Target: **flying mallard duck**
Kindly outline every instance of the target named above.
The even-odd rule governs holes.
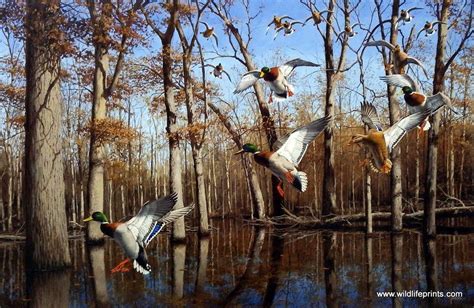
[[[389,48],[393,53],[394,57],[393,64],[397,73],[403,73],[404,67],[408,64],[414,64],[420,66],[427,78],[428,74],[426,70],[421,61],[415,58],[410,56],[402,50],[398,44],[394,46],[388,42],[383,40],[379,40],[377,41],[372,41],[365,44],[365,46],[376,46],[380,47],[380,46]]]
[[[303,23],[299,21],[295,21],[289,22],[290,21],[285,21],[281,27],[277,29],[273,39],[275,40],[279,33],[283,30],[284,32],[284,36],[288,36],[293,34],[296,30],[294,27],[294,25],[299,24],[303,24]]]
[[[310,3],[311,7],[311,16],[306,19],[303,25],[304,26],[308,21],[312,19],[314,24],[313,25],[315,26],[320,24],[321,22],[326,21],[322,14],[330,12],[333,12],[329,10],[319,11],[317,10],[313,3]]]
[[[302,127],[296,129],[290,133],[278,139],[276,143],[277,151],[260,151],[255,144],[248,143],[243,145],[242,149],[234,154],[246,153],[252,153],[255,161],[259,164],[269,169],[274,175],[281,180],[277,188],[281,196],[284,197],[284,192],[281,186],[285,180],[299,191],[302,192],[306,191],[308,181],[306,173],[296,170],[305,153],[309,145],[327,126],[331,118],[325,117],[314,121]]]
[[[348,38],[351,38],[355,36],[358,32],[356,32],[355,33],[354,28],[358,26],[360,27],[363,24],[359,23],[356,23],[352,25],[346,25],[343,31],[342,31],[338,34],[337,39],[340,40],[340,36],[343,34],[347,35]]]
[[[429,109],[422,112],[415,113],[406,117],[405,117],[383,132],[375,107],[368,103],[363,103],[361,106],[361,116],[363,123],[369,126],[370,130],[367,135],[361,134],[357,134],[353,136],[349,144],[362,144],[369,151],[371,158],[368,162],[371,169],[376,172],[389,173],[391,169],[392,165],[389,155],[398,144],[408,131],[418,126],[431,112]]]
[[[435,25],[440,24],[446,24],[443,22],[439,21],[431,22],[427,21],[423,27],[418,33],[417,35],[417,39],[418,39],[421,33],[424,32],[425,32],[425,36],[430,36],[434,34],[436,32]]]
[[[405,26],[405,23],[410,23],[414,17],[412,14],[410,14],[412,11],[422,9],[418,7],[413,7],[407,10],[402,9],[400,12],[400,15],[395,26],[398,27],[398,25],[401,21]]]
[[[296,67],[306,66],[317,67],[321,65],[297,58],[286,63],[278,67],[264,67],[260,70],[253,70],[248,72],[243,75],[237,87],[234,91],[235,94],[240,93],[252,86],[261,78],[267,81],[272,92],[270,96],[270,103],[272,100],[272,95],[274,92],[278,99],[285,99],[290,96],[293,96],[294,92],[294,87],[289,83],[287,79]]]
[[[233,82],[232,81],[229,74],[225,71],[222,64],[220,63],[216,66],[209,64],[204,65],[206,66],[214,68],[212,69],[214,70],[210,72],[214,77],[222,79],[222,75],[223,73],[228,77],[229,81]]]
[[[277,16],[275,14],[272,20],[267,26],[266,33],[267,33],[273,23],[274,25],[274,29],[277,30],[283,27],[284,19],[288,19],[292,20],[294,19],[287,15],[283,16]]]
[[[434,113],[435,112],[442,107],[446,105],[451,107],[451,101],[447,96],[441,93],[431,96],[426,96],[421,90],[419,86],[409,75],[403,74],[394,74],[392,75],[382,76],[380,79],[390,85],[402,88],[404,95],[404,99],[408,107],[409,113],[411,114],[429,109]],[[431,126],[427,118],[421,123],[420,128],[424,131],[429,130]]]
[[[151,268],[147,261],[147,257],[145,249],[151,241],[162,229],[166,225],[189,213],[195,207],[193,205],[174,210],[172,210],[177,200],[177,194],[175,193],[154,201],[145,203],[145,204],[136,216],[125,222],[120,222],[110,223],[103,212],[95,212],[89,217],[83,220],[86,222],[94,221],[101,223],[100,228],[103,233],[113,238],[121,247],[128,258],[115,267],[111,272],[124,271],[124,266],[132,259],[135,270],[145,275],[151,273]]]
[[[216,47],[218,47],[218,39],[216,33],[215,35],[214,27],[210,27],[206,22],[202,21],[199,22],[203,24],[204,24],[206,28],[203,32],[200,33],[206,38],[209,39],[211,36],[214,37],[216,43]]]

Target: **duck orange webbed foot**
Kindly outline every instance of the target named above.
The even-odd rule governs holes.
[[[126,272],[130,271],[130,268],[128,266],[130,261],[131,260],[127,258],[121,262],[115,267],[111,270],[111,273],[122,272]]]
[[[284,198],[284,191],[282,187],[282,182],[281,180],[277,186],[277,190],[281,198]]]

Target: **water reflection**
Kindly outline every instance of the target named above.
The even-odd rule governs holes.
[[[212,224],[218,229],[212,232],[209,238],[200,240],[195,233],[188,234],[188,245],[172,245],[166,232],[147,248],[153,273],[145,277],[134,271],[111,274],[110,270],[124,258],[121,250],[113,241],[107,240],[104,247],[88,247],[79,239],[70,242],[73,267],[70,273],[45,273],[39,276],[26,276],[23,261],[24,250],[22,244],[0,243],[0,307],[16,307],[40,305],[44,307],[65,306],[79,307],[95,305],[99,307],[109,306],[271,306],[275,307],[290,306],[389,306],[393,304],[391,298],[377,297],[376,292],[402,288],[406,290],[425,290],[462,291],[465,297],[459,299],[438,298],[434,305],[472,305],[474,301],[474,256],[472,252],[472,235],[439,235],[435,242],[425,241],[420,233],[411,231],[395,235],[375,232],[372,238],[358,232],[294,232],[283,235],[271,229],[257,228],[234,220],[216,221]],[[403,299],[403,306],[427,305],[430,301],[412,297]],[[54,294],[54,304],[47,303]]]
[[[94,290],[94,302],[100,307],[110,307],[109,299],[107,291],[107,284],[105,264],[104,251],[104,245],[93,245],[87,247],[88,249],[89,260],[91,277],[92,281],[92,285]]]
[[[27,273],[27,295],[28,307],[40,308],[47,307],[66,307],[69,305],[70,291],[70,270],[62,270],[64,271],[40,272],[31,272]]]
[[[406,289],[404,289],[402,281],[403,281],[402,273],[403,267],[403,234],[396,232],[397,233],[392,233],[391,237],[392,249],[392,291],[401,292]],[[392,302],[393,307],[403,307],[403,297],[393,297]]]

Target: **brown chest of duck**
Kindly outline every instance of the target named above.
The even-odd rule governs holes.
[[[415,107],[422,106],[424,105],[426,101],[426,97],[424,94],[413,91],[414,90],[410,87],[406,86],[401,89],[404,93],[404,99],[406,103],[410,106]]]
[[[267,68],[269,67],[263,67],[261,71],[263,74],[263,79],[268,82],[272,82],[276,80],[278,78],[279,74],[279,68],[277,67]]]
[[[270,156],[274,153],[270,151],[260,151],[262,152],[258,152],[254,153],[254,160],[259,164],[265,167],[269,167],[269,162]]]

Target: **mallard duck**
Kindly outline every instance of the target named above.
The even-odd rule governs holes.
[[[439,21],[431,22],[427,21],[423,27],[418,33],[417,35],[417,39],[418,39],[421,33],[425,32],[425,36],[429,36],[434,34],[436,32],[435,25],[440,24],[446,24],[443,22]]]
[[[296,129],[278,139],[275,145],[279,150],[274,151],[260,151],[256,145],[249,143],[243,145],[242,149],[234,154],[248,153],[252,153],[255,161],[259,164],[269,169],[274,175],[281,180],[277,188],[282,198],[284,197],[284,192],[281,186],[283,181],[286,181],[299,191],[302,192],[306,191],[308,179],[306,173],[296,170],[303,157],[309,145],[327,126],[331,118],[328,116],[314,121],[306,125]]]
[[[349,144],[360,144],[366,148],[367,148],[372,158],[368,162],[371,169],[375,172],[388,173],[391,171],[392,163],[389,157],[389,155],[398,144],[407,132],[419,125],[426,117],[430,115],[430,110],[426,110],[422,112],[415,113],[406,117],[405,117],[383,132],[382,126],[378,118],[376,110],[374,106],[368,103],[363,103],[361,106],[361,116],[363,123],[367,125],[370,129],[369,134],[357,134],[353,136]]]
[[[326,10],[322,11],[318,11],[314,6],[312,2],[311,5],[311,16],[306,19],[303,25],[304,26],[309,20],[313,20],[314,26],[319,25],[321,22],[326,21],[322,14],[330,12],[332,12],[333,11]]]
[[[274,29],[277,30],[283,27],[283,23],[284,19],[288,19],[292,20],[294,19],[287,15],[282,16],[278,16],[274,15],[272,21],[267,25],[266,34],[270,28],[273,23],[274,25]]]
[[[317,67],[321,65],[306,61],[298,58],[290,61],[278,67],[264,67],[260,70],[249,71],[243,75],[237,87],[234,91],[234,94],[240,93],[252,86],[261,78],[267,81],[272,92],[270,96],[270,103],[272,100],[273,92],[278,99],[285,99],[294,95],[294,87],[288,82],[287,78],[289,77],[296,67],[306,66]]]
[[[303,24],[302,22],[298,21],[294,21],[288,22],[290,21],[285,21],[282,26],[278,29],[277,29],[273,39],[275,40],[279,33],[283,30],[284,32],[284,36],[288,36],[293,34],[296,30],[294,27],[294,25],[299,24]]]
[[[203,24],[204,24],[206,28],[202,33],[201,31],[202,36],[208,39],[212,36],[215,40],[216,44],[216,47],[218,47],[218,38],[216,34],[215,35],[214,27],[210,27],[206,22],[202,21],[199,22]]]
[[[410,56],[402,50],[398,44],[394,46],[388,42],[383,40],[379,40],[377,41],[372,41],[365,44],[365,46],[371,46],[386,47],[390,49],[393,53],[394,58],[393,63],[397,73],[403,73],[405,66],[411,63],[420,66],[427,78],[428,74],[426,70],[421,61],[415,58]]]
[[[411,13],[412,11],[422,9],[418,7],[413,7],[407,10],[402,9],[400,12],[400,15],[397,21],[396,25],[398,28],[398,25],[401,21],[405,26],[405,23],[410,23],[414,17]]]
[[[346,25],[343,31],[342,31],[338,34],[337,39],[340,40],[340,36],[343,34],[347,35],[348,38],[352,38],[353,37],[358,33],[354,31],[354,28],[358,26],[360,27],[363,24],[359,23],[355,23],[357,24],[350,25]]]
[[[210,64],[204,65],[206,66],[214,68],[212,69],[214,70],[210,72],[214,77],[222,79],[222,74],[225,74],[229,80],[229,81],[233,82],[232,81],[229,74],[225,71],[222,64],[220,63],[216,66]]]
[[[451,105],[450,99],[442,93],[431,96],[426,96],[421,90],[419,86],[409,75],[403,74],[392,74],[394,75],[381,76],[380,79],[390,85],[402,88],[404,95],[404,99],[408,107],[409,113],[411,114],[429,109],[434,113],[435,112],[442,107],[446,105],[450,107]],[[431,126],[427,118],[421,123],[420,128],[424,131],[429,130]]]
[[[99,222],[101,231],[106,235],[111,237],[118,243],[125,253],[127,259],[122,262],[112,270],[112,272],[123,271],[129,271],[123,269],[132,258],[135,270],[145,275],[151,273],[151,268],[148,263],[145,248],[162,229],[166,225],[189,213],[195,207],[193,205],[174,210],[172,210],[177,200],[177,193],[172,194],[155,201],[145,203],[145,204],[136,216],[125,222],[109,222],[104,213],[100,212],[95,212],[89,217],[83,220],[86,222],[93,221]]]

